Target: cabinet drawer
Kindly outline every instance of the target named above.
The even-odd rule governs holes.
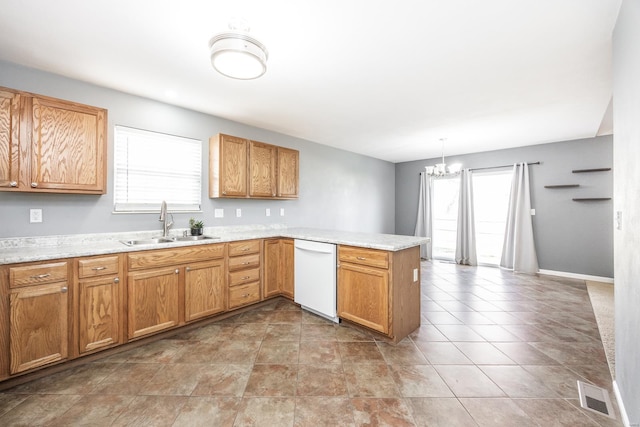
[[[204,261],[224,257],[225,243],[219,244],[215,244],[199,245],[186,248],[179,248],[137,252],[127,254],[128,271],[166,266]]]
[[[228,265],[229,271],[232,271],[242,269],[252,268],[259,267],[260,263],[260,254],[252,254],[250,255],[234,257],[229,258]]]
[[[79,279],[88,278],[105,275],[119,274],[119,256],[109,256],[105,257],[86,259],[80,259],[78,263],[78,269]]]
[[[259,253],[260,247],[260,240],[251,240],[249,241],[242,241],[229,243],[229,256],[231,257],[239,255],[244,255],[252,253]]]
[[[373,267],[388,269],[389,265],[389,253],[385,251],[362,248],[346,246],[339,246],[339,260],[342,261],[356,264],[367,265]]]
[[[260,291],[258,282],[254,282],[234,287],[229,289],[229,308],[233,308],[259,301],[260,299]]]
[[[229,273],[229,286],[234,286],[250,282],[256,281],[260,279],[260,271],[259,267],[254,269],[246,270],[242,270],[234,272]]]
[[[10,274],[10,288],[58,282],[67,280],[68,267],[67,262],[59,262],[55,263],[43,264],[9,268]]]

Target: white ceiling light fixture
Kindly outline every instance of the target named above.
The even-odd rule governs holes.
[[[268,52],[265,45],[254,38],[248,35],[249,28],[243,20],[234,20],[229,25],[230,31],[215,35],[209,42],[210,53],[212,66],[220,73],[225,76],[236,79],[245,80],[255,79],[263,75],[266,71],[266,64],[268,57]]]
[[[442,144],[442,162],[437,164],[433,166],[425,166],[425,170],[428,175],[438,177],[451,175],[455,175],[459,174],[462,167],[462,165],[458,163],[452,164],[447,167],[444,156],[444,143],[446,139],[442,138],[440,140]]]

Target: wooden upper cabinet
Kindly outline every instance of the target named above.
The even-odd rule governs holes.
[[[277,181],[277,196],[281,198],[297,198],[299,189],[299,152],[288,148],[278,147],[277,152],[277,168],[278,172]]]
[[[259,198],[276,199],[280,198],[289,199],[298,197],[299,151],[223,134],[219,134],[210,138],[209,167],[209,197],[214,198]]]
[[[82,194],[105,194],[106,187],[107,110],[67,101],[6,89],[0,87],[0,191],[73,193]]]
[[[0,89],[0,188],[17,188],[19,180],[19,121],[19,116],[20,94],[10,91]]]
[[[210,164],[209,191],[210,197],[229,197],[233,198],[238,197],[242,198],[247,197],[248,193],[247,189],[248,141],[244,139],[222,134],[220,134],[215,137],[210,138]]]
[[[276,196],[276,153],[277,147],[272,145],[254,141],[250,141],[250,146],[249,159],[250,163],[249,172],[250,188],[249,197],[269,198]]]
[[[102,194],[106,192],[106,175],[105,170],[106,156],[106,111],[101,109],[49,98],[33,98],[32,117],[31,187],[58,191]]]

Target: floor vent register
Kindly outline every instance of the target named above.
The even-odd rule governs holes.
[[[577,381],[579,395],[581,407],[586,409],[606,416],[615,419],[615,416],[608,391],[604,389],[581,381]]]

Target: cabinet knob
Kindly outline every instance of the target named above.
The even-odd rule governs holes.
[[[116,283],[116,284],[120,282],[120,280],[117,276],[115,279],[114,277],[114,283]]]
[[[190,267],[186,267],[186,271],[188,272],[192,270],[191,269]]]
[[[31,185],[32,188],[36,188],[38,185],[38,183],[34,182],[32,182]]]
[[[225,195],[228,193],[225,191],[223,191],[222,194]]]
[[[17,182],[15,181],[11,181],[10,184],[11,187],[17,187]]]
[[[179,269],[175,269],[175,274],[179,274]]]
[[[68,290],[68,288],[66,287],[62,287],[61,289],[61,293],[66,293]]]

